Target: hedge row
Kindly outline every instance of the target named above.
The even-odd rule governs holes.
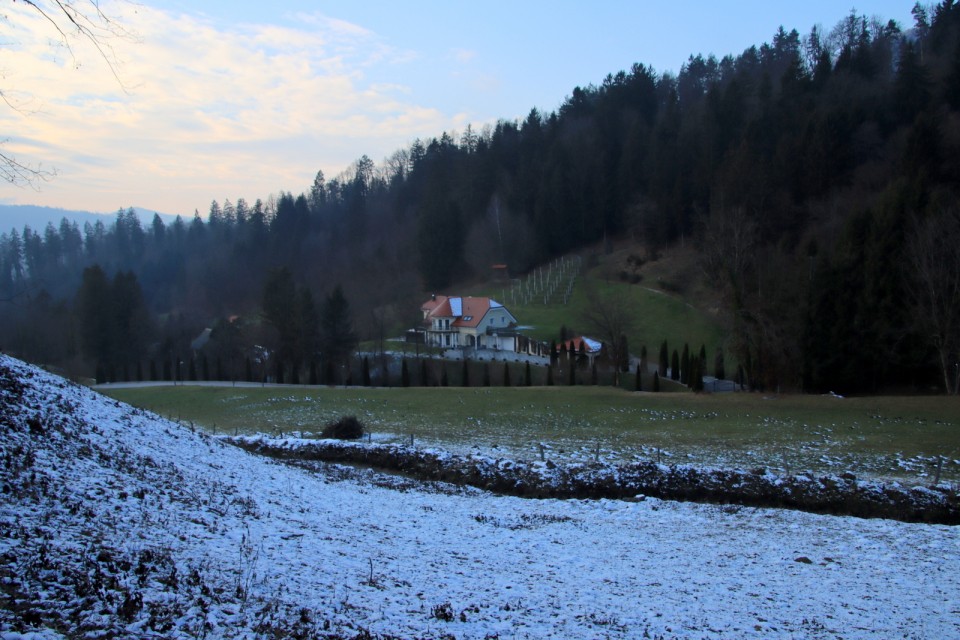
[[[516,461],[471,455],[458,455],[436,450],[419,450],[412,447],[322,440],[279,439],[257,436],[224,438],[230,442],[252,452],[283,460],[307,460],[357,464],[392,472],[399,472],[422,481],[441,481],[471,486],[500,494],[532,498],[619,499],[647,496],[663,499],[707,503],[794,509],[817,513],[954,525],[960,523],[960,494],[945,485],[927,488],[859,481],[853,475],[812,477],[802,475],[778,476],[762,469],[752,471],[708,469],[643,462],[617,466],[594,464],[557,465],[551,462]]]

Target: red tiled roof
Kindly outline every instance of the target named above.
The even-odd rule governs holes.
[[[434,318],[439,317],[456,319],[450,324],[455,327],[476,327],[488,311],[492,308],[504,306],[488,297],[455,297],[438,295],[422,305],[422,310],[426,312],[426,318]]]

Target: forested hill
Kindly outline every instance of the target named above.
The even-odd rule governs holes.
[[[143,358],[150,344],[169,355],[215,318],[260,313],[265,281],[275,267],[287,267],[304,293],[326,293],[341,283],[362,338],[415,319],[418,297],[502,262],[516,275],[544,260],[605,241],[630,239],[655,250],[680,240],[698,243],[705,271],[723,296],[731,350],[757,385],[851,392],[952,384],[957,350],[956,293],[924,295],[925,257],[957,270],[957,196],[960,185],[960,5],[949,0],[927,7],[916,5],[912,26],[852,14],[831,29],[777,30],[770,42],[722,59],[692,55],[677,76],[639,64],[607,77],[597,86],[575,88],[554,113],[530,112],[526,119],[416,142],[376,165],[365,156],[341,176],[328,180],[321,174],[303,194],[211,203],[208,216],[142,226],[135,216],[120,213],[113,225],[14,230],[1,236],[0,299],[16,302],[2,318],[3,342],[32,359],[63,360],[83,347],[74,307],[84,268],[98,264],[106,275],[130,272],[143,294],[153,335],[138,338]]]

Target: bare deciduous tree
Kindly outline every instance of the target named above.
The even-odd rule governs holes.
[[[958,380],[951,381],[951,369],[956,365],[954,361],[960,348],[960,209],[953,208],[917,223],[908,241],[908,255],[912,279],[910,293],[916,321],[923,334],[929,338],[937,353],[946,393],[958,393]]]
[[[582,314],[582,318],[586,326],[591,330],[597,332],[599,337],[609,345],[611,357],[615,365],[614,384],[619,386],[621,364],[629,359],[629,354],[624,351],[628,346],[624,337],[633,333],[635,322],[624,296],[619,292],[603,294],[594,287],[588,285],[586,292],[588,304]]]
[[[75,51],[75,44],[84,42],[92,46],[97,54],[108,67],[119,85],[125,88],[117,70],[118,64],[111,42],[116,38],[131,39],[132,35],[116,19],[105,12],[98,0],[20,0],[20,4],[36,12],[48,27],[52,35],[51,41],[65,48],[74,61],[74,66],[79,68]],[[33,166],[20,160],[8,153],[0,152],[0,181],[20,186],[37,186],[39,182],[47,181],[56,175],[56,171],[46,169],[39,165]],[[0,85],[0,99],[8,108],[22,112],[22,105],[10,97],[10,93]],[[10,13],[0,18],[6,21],[12,20]]]

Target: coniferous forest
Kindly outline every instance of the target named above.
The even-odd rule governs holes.
[[[861,393],[957,388],[960,328],[960,4],[915,5],[911,25],[851,13],[832,29],[777,30],[768,42],[722,58],[692,54],[677,74],[659,72],[639,62],[588,87],[575,87],[555,111],[416,141],[377,164],[364,155],[338,177],[318,176],[302,193],[237,194],[167,224],[158,216],[144,225],[132,211],[119,211],[111,223],[12,229],[0,235],[0,346],[26,359],[116,379],[182,376],[170,367],[206,366],[211,377],[240,377],[263,353],[283,354],[276,375],[315,380],[347,356],[346,347],[416,324],[424,292],[441,291],[502,262],[517,276],[554,257],[616,242],[632,242],[654,253],[682,242],[696,245],[710,287],[719,294],[731,352],[756,387]],[[203,328],[212,328],[202,363],[180,364]]]

